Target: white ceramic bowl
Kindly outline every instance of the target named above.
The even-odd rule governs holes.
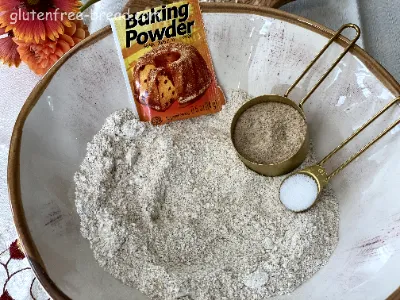
[[[112,278],[95,261],[87,241],[82,238],[79,231],[79,219],[75,211],[73,176],[85,154],[86,144],[100,128],[108,115],[118,109],[133,106],[129,101],[110,28],[106,28],[72,50],[45,76],[29,97],[16,123],[11,144],[9,167],[9,187],[16,225],[29,259],[40,280],[53,298],[65,299],[142,299],[139,293]],[[341,215],[339,244],[327,265],[292,294],[278,299],[382,299],[390,294],[399,286],[400,252],[400,166],[398,162],[399,136],[395,129],[391,133],[334,179],[331,183],[339,198]],[[209,44],[218,78],[223,89],[242,88],[254,96],[273,93],[282,94],[327,41],[333,32],[312,22],[280,11],[235,5],[205,4],[203,10]],[[384,69],[357,46],[339,65],[304,106],[317,154],[321,158],[384,105],[400,93],[400,86]],[[299,99],[349,41],[343,39],[330,49],[324,59],[293,93],[291,99]],[[332,159],[332,165],[337,165],[356,150],[398,114],[396,106],[366,133]]]

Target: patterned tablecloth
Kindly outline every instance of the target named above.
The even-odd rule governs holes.
[[[28,95],[40,78],[29,71],[25,65],[17,69],[0,65],[0,265],[0,300],[49,299],[49,297],[35,278],[17,242],[17,235],[13,223],[9,202],[6,182],[8,149],[13,126],[19,111]],[[396,30],[395,34],[387,28],[399,28],[392,23],[395,22],[400,23],[400,18],[393,15],[390,24],[373,24],[379,20],[379,14],[388,14],[388,5],[395,7],[400,4],[400,0],[384,1],[326,0],[299,0],[286,6],[284,10],[299,14],[314,20],[334,29],[347,22],[353,22],[361,25],[364,30],[364,41],[368,47],[368,42],[374,39],[374,31],[370,28],[376,28],[380,44],[384,46],[382,50],[372,47],[366,50],[373,53],[375,57],[379,56],[391,70],[390,66],[398,66],[395,76],[400,77],[400,60],[398,60],[400,49],[390,46],[399,44],[390,39],[400,37]],[[90,13],[105,16],[94,20],[88,20],[90,32],[93,32],[108,24],[104,12],[120,12],[127,0],[102,0],[91,9]],[[374,18],[367,18],[369,11],[374,12]],[[386,32],[386,35],[380,35],[380,31]],[[387,53],[378,52],[386,49]],[[391,19],[386,15],[384,19]],[[375,9],[370,7],[375,4]],[[386,26],[387,30],[381,26]]]

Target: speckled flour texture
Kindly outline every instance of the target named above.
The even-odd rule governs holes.
[[[237,157],[230,140],[230,122],[236,110],[248,97],[246,93],[232,90],[226,105],[220,113],[172,123],[157,127],[138,121],[132,112],[124,110],[112,114],[87,148],[87,155],[75,176],[76,188],[76,207],[81,219],[81,231],[83,236],[88,239],[98,263],[114,276],[127,284],[140,290],[152,299],[261,299],[289,293],[310,277],[324,265],[334,250],[338,240],[338,205],[334,194],[327,188],[323,193],[321,199],[308,213],[298,214],[285,210],[278,197],[282,177],[270,178],[261,176],[247,169]],[[315,160],[308,158],[305,164],[310,165]]]
[[[302,115],[294,108],[286,104],[275,102],[264,102],[255,105],[244,111],[238,119],[234,131],[234,142],[237,150],[241,155],[254,162],[261,164],[271,164],[281,162],[294,156],[300,149],[306,139],[307,127],[306,123]]]

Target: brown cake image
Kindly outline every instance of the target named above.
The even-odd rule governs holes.
[[[134,90],[134,96],[139,102],[148,106],[158,111],[164,111],[177,100],[181,105],[194,100],[203,94],[209,86],[212,80],[212,76],[204,59],[195,47],[191,45],[182,43],[168,43],[154,49],[147,53],[138,60],[133,70]]]

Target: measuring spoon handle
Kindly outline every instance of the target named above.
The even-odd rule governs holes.
[[[330,158],[346,145],[355,137],[359,134],[378,118],[383,114],[391,107],[396,103],[400,102],[400,97],[398,97],[385,106],[384,108],[377,113],[368,121],[358,129],[350,136],[338,146],[317,164],[322,167]],[[357,152],[354,154],[328,176],[328,181],[337,174],[369,148],[378,141],[395,127],[400,124],[400,119],[399,119],[393,123],[384,130],[374,139],[368,143]]]
[[[303,78],[313,66],[316,62],[324,53],[329,47],[341,34],[345,29],[350,28],[354,29],[356,31],[356,35],[350,43],[341,54],[327,71],[305,97],[300,102],[299,106],[301,109],[303,105],[312,94],[320,85],[346,54],[359,38],[361,33],[360,29],[357,25],[353,24],[346,24],[341,27],[323,48],[317,55],[300,76],[285,93],[283,97],[287,97],[290,93],[297,85]]]

